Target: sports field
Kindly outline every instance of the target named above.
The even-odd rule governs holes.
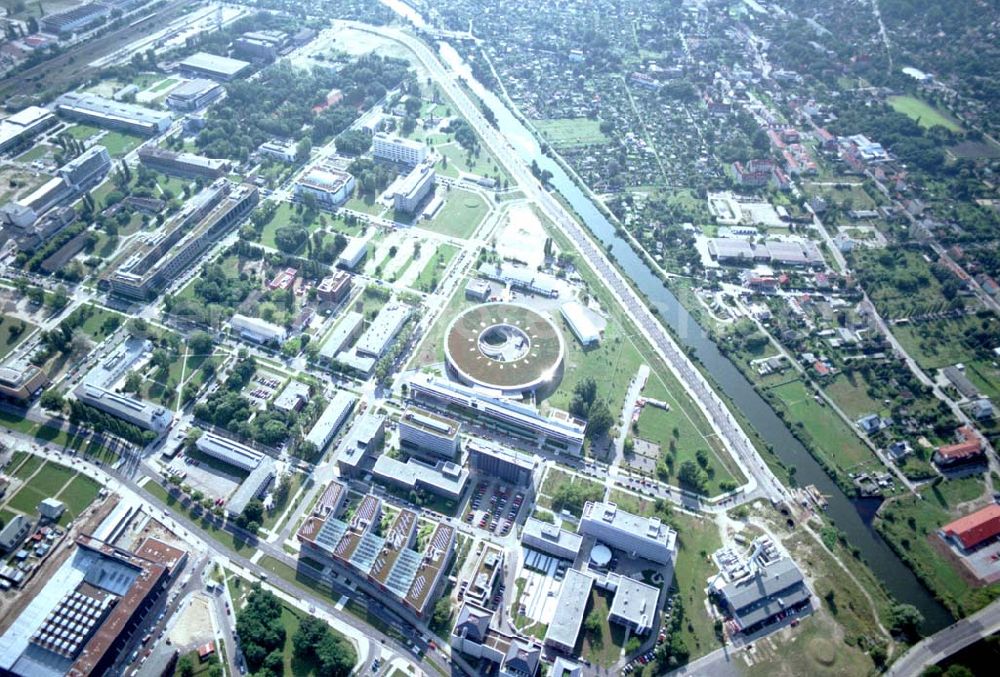
[[[917,121],[922,127],[927,128],[935,126],[941,126],[951,131],[958,132],[963,130],[951,117],[918,98],[910,95],[888,97],[888,102],[893,109]]]
[[[600,121],[587,118],[560,118],[558,119],[535,120],[533,124],[547,141],[557,148],[567,148],[607,143],[609,139],[600,129]]]

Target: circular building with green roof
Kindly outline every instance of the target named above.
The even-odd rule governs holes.
[[[459,314],[448,327],[445,336],[445,354],[448,367],[452,374],[463,383],[501,391],[505,395],[515,396],[554,386],[561,376],[565,347],[560,331],[550,319],[525,306],[509,303],[488,303],[471,308]]]

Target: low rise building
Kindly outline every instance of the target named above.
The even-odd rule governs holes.
[[[569,654],[573,653],[593,586],[594,580],[591,576],[575,569],[568,569],[562,583],[554,615],[545,634],[544,644],[554,650]]]
[[[287,337],[287,331],[284,327],[270,323],[258,318],[254,318],[239,314],[234,314],[230,321],[231,328],[242,337],[258,343],[267,343],[271,342],[282,343]]]
[[[154,136],[165,132],[169,127],[173,118],[171,113],[148,108],[135,104],[120,102],[87,93],[69,92],[55,99],[55,108],[58,113],[70,119],[91,123],[104,128],[115,129],[146,136]]]
[[[232,519],[243,513],[250,501],[263,495],[276,476],[276,468],[274,460],[262,452],[218,434],[205,431],[196,442],[196,448],[201,452],[249,474],[229,498],[226,504],[226,512]]]
[[[992,503],[985,507],[945,525],[939,531],[940,537],[953,543],[965,552],[971,552],[996,541],[1000,533],[1000,504]]]
[[[347,244],[338,257],[336,266],[349,270],[354,270],[365,257],[368,250],[368,241],[362,238],[350,238]]]
[[[560,312],[570,328],[572,332],[584,347],[595,345],[600,342],[603,329],[594,319],[590,311],[578,302],[574,301],[563,304],[560,308]]]
[[[289,38],[287,33],[277,30],[265,30],[263,31],[254,31],[245,33],[233,42],[233,48],[235,53],[246,58],[264,61],[272,61],[279,55]]]
[[[498,264],[487,262],[479,266],[478,273],[483,277],[509,285],[518,290],[551,298],[559,297],[559,283],[555,277],[546,273],[535,271],[523,266],[518,266],[508,263]]]
[[[355,311],[350,311],[337,323],[320,347],[319,358],[327,362],[332,362],[338,354],[347,350],[361,334],[364,326],[364,315]]]
[[[492,441],[476,438],[470,438],[465,446],[469,456],[469,467],[483,477],[496,478],[504,482],[523,487],[533,487],[536,482],[535,469],[539,466],[535,455],[520,452]]]
[[[0,550],[7,552],[14,550],[24,539],[28,534],[32,527],[32,522],[28,517],[19,514],[12,517],[4,526],[0,532]]]
[[[337,270],[333,275],[324,278],[316,288],[318,298],[322,301],[328,303],[337,303],[343,300],[349,293],[351,289],[351,275],[344,271]]]
[[[300,198],[307,194],[312,195],[320,206],[330,208],[335,208],[343,204],[353,195],[355,187],[355,178],[350,174],[330,166],[318,166],[311,169],[296,182],[296,193]]]
[[[535,640],[505,633],[492,627],[494,612],[481,606],[465,602],[459,611],[449,641],[450,646],[455,650],[472,657],[493,664],[499,677],[535,677],[540,674],[542,647]]]
[[[521,536],[522,544],[526,547],[551,556],[571,561],[575,561],[579,554],[583,539],[581,535],[560,528],[553,524],[542,521],[530,516],[524,524]]]
[[[385,355],[412,314],[412,308],[406,304],[398,303],[390,303],[381,309],[366,331],[362,334],[354,348],[359,355],[377,359]]]
[[[144,146],[137,151],[139,158],[143,165],[165,174],[187,178],[199,178],[216,179],[230,172],[231,166],[227,160],[213,159],[185,152],[176,152],[153,146]]]
[[[277,140],[272,140],[259,145],[258,152],[264,156],[274,158],[286,163],[291,163],[295,161],[297,151],[297,147],[296,143]]]
[[[464,492],[468,478],[468,471],[462,466],[449,461],[439,461],[432,466],[412,458],[404,462],[384,454],[377,458],[372,470],[374,476],[382,482],[397,486],[405,491],[424,491],[456,502]]]
[[[23,402],[32,398],[49,382],[46,374],[36,366],[25,363],[16,365],[9,365],[0,367],[0,396],[5,398]]]
[[[0,121],[0,153],[26,145],[28,141],[43,131],[55,125],[57,120],[55,115],[46,109],[38,106],[30,106],[20,111],[15,113]]]
[[[244,74],[251,67],[249,62],[216,55],[204,52],[199,52],[181,61],[179,66],[182,76],[194,78],[205,77],[222,82],[228,82]]]
[[[186,82],[174,88],[167,97],[166,104],[171,109],[184,112],[193,112],[218,99],[225,91],[221,85],[209,79],[198,78]]]
[[[660,593],[659,589],[629,577],[612,573],[607,575],[603,581],[604,587],[612,591],[614,595],[608,617],[609,622],[625,626],[634,635],[644,635],[652,629],[656,615]]]
[[[967,426],[962,426],[956,433],[957,442],[952,444],[940,446],[934,453],[932,457],[933,462],[941,469],[951,469],[981,462],[985,456],[982,439],[974,430]]]
[[[483,302],[488,300],[492,292],[491,286],[488,280],[478,278],[474,278],[467,283],[465,290],[465,295],[467,299]]]
[[[274,400],[271,405],[280,411],[289,412],[299,412],[308,401],[310,396],[310,386],[292,378],[285,386]]]
[[[779,616],[807,610],[811,603],[811,596],[800,570],[790,558],[783,557],[773,562],[756,568],[749,574],[718,587],[716,591],[724,612],[731,618],[739,631],[745,634],[752,634],[777,621]]]
[[[65,180],[68,185],[72,187],[74,191],[81,193],[93,187],[103,179],[111,169],[111,158],[106,148],[100,144],[95,144],[76,157],[71,160],[57,170],[57,174]]]
[[[345,390],[338,390],[308,434],[305,439],[314,445],[318,451],[322,453],[351,413],[357,401],[357,396]]]
[[[113,8],[109,3],[86,3],[73,8],[43,16],[39,21],[39,28],[46,33],[65,36],[86,28],[91,28],[104,21],[110,16]]]
[[[65,510],[65,504],[57,499],[49,497],[44,499],[39,503],[38,508],[39,514],[44,518],[51,521],[58,520]]]
[[[85,382],[79,385],[73,392],[74,396],[81,402],[129,422],[144,430],[148,430],[160,435],[164,433],[169,428],[173,421],[173,413],[162,406],[139,399],[116,393],[111,390]]]

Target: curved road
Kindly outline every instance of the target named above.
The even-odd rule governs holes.
[[[891,666],[886,674],[891,677],[912,677],[921,674],[926,667],[939,662],[981,639],[1000,632],[1000,600],[995,600],[991,604],[972,615],[955,623],[924,639],[914,646]]]

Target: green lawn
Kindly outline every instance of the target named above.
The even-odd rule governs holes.
[[[609,143],[609,139],[600,129],[600,121],[587,118],[558,118],[537,120],[532,123],[546,140],[558,149]]]
[[[45,463],[44,458],[31,454],[23,458],[20,466],[14,468],[14,463],[11,463],[11,469],[9,474],[22,480],[26,480],[40,468]]]
[[[67,482],[77,474],[75,471],[65,466],[50,462],[46,463],[30,482],[31,486],[40,492],[48,496],[54,497]]]
[[[231,533],[220,528],[207,518],[206,513],[202,512],[197,516],[192,508],[185,508],[180,500],[154,480],[146,483],[142,488],[166,503],[170,510],[180,511],[195,522],[215,540],[231,550],[248,556],[256,550],[255,545],[234,537]]]
[[[30,335],[38,327],[29,322],[14,317],[0,316],[0,359],[4,358],[19,344]]]
[[[66,511],[60,519],[60,524],[66,525],[78,516],[96,499],[101,487],[99,483],[88,477],[78,474],[63,490],[58,497],[66,506]]]
[[[122,157],[136,148],[145,140],[142,137],[111,131],[102,138],[99,143],[105,146],[112,157],[117,158]]]
[[[499,176],[501,184],[507,177],[507,173],[484,147],[480,146],[478,157],[474,153],[471,157],[462,146],[454,141],[435,144],[434,148],[447,160],[437,165],[437,169],[441,175],[457,178],[464,172],[495,179]]]
[[[618,659],[625,641],[625,629],[619,624],[611,625],[608,620],[611,602],[613,598],[612,593],[595,589],[591,593],[585,612],[584,619],[593,613],[600,618],[600,624],[597,632],[591,633],[585,627],[581,628],[575,653],[588,659],[594,664],[607,668],[614,664]]]
[[[801,380],[796,379],[764,391],[765,395],[770,402],[778,407],[778,412],[783,412],[798,434],[811,440],[818,452],[831,467],[845,474],[860,465],[874,460],[873,454],[862,442],[854,430],[831,409],[816,402]]]
[[[477,194],[457,189],[447,190],[439,185],[438,189],[445,202],[433,219],[419,222],[418,227],[454,237],[465,239],[469,238],[481,223],[489,210],[489,206],[484,199]]]
[[[440,277],[459,250],[455,245],[445,243],[438,247],[433,257],[428,261],[419,275],[414,281],[411,287],[417,290],[432,293],[437,287]]]
[[[851,373],[850,378],[842,373],[837,376],[824,390],[848,416],[855,420],[867,414],[874,413],[887,416],[891,413],[888,407],[870,397],[867,392],[867,383],[863,374],[859,370]]]
[[[173,85],[179,81],[173,78],[166,78],[158,83],[154,86],[149,89],[149,91],[154,92],[159,92],[169,88]]]
[[[920,99],[909,95],[888,97],[888,102],[894,110],[907,116],[919,123],[921,127],[928,128],[938,125],[954,132],[962,132],[962,127],[946,113],[941,111]]]
[[[100,128],[84,124],[77,124],[66,129],[65,132],[77,140],[85,140],[93,136],[101,131]]]
[[[82,311],[88,315],[80,328],[83,332],[89,336],[96,342],[101,341],[114,331],[112,318],[116,319],[123,322],[125,318],[121,314],[114,312],[93,304],[86,304],[73,312],[71,317],[78,317]]]
[[[54,150],[53,146],[39,142],[30,149],[17,157],[17,161],[24,162],[32,162],[40,159],[44,157]]]

